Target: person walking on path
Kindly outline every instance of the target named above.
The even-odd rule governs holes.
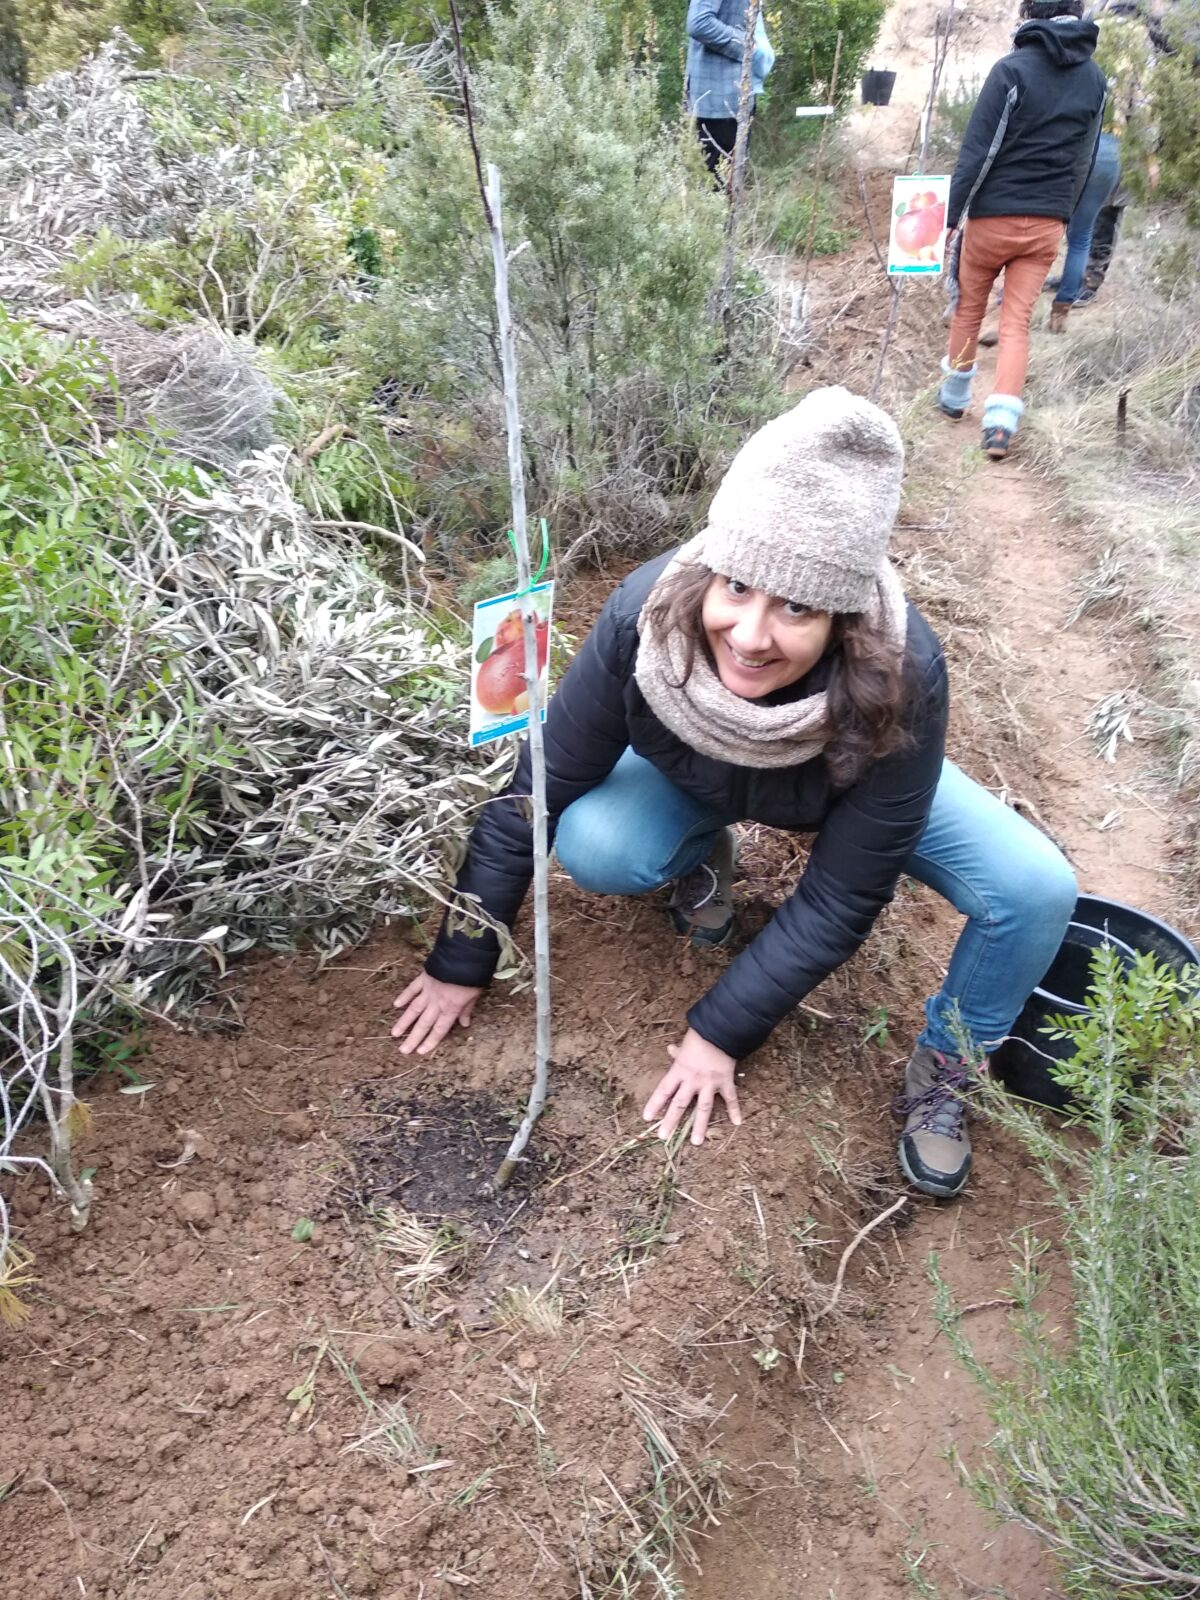
[[[708,169],[721,187],[720,164],[732,158],[736,139],[742,65],[749,0],[690,0],[686,20],[687,42],[686,80],[689,112],[696,120],[698,136]],[[751,111],[776,60],[760,8],[757,16],[751,70]]]
[[[1072,871],[1052,841],[945,758],[948,674],[938,639],[905,595],[886,553],[900,498],[904,451],[896,425],[881,409],[837,386],[816,390],[745,442],[716,492],[704,530],[677,551],[644,564],[616,588],[550,701],[545,726],[548,809],[559,863],[581,888],[598,894],[642,896],[670,884],[670,922],[696,944],[720,946],[734,933],[735,824],[745,820],[816,837],[788,898],[680,1021],[681,1037],[642,1114],[668,1139],[693,1107],[692,1144],[702,1144],[717,1102],[740,1124],[735,1070],[805,996],[860,948],[904,872],[937,890],[967,917],[940,990],[930,998],[895,1108],[904,1121],[898,1159],[911,1184],[933,1196],[953,1196],[964,1186],[972,1159],[964,1106],[974,1082],[977,1056],[1003,1038],[1058,950],[1077,897]],[[422,972],[398,997],[394,1033],[404,1053],[427,1053],[470,1016],[500,957],[497,937],[447,917]],[[507,793],[484,809],[471,835],[454,900],[472,897],[497,924],[511,928],[531,878],[530,757],[525,745]]]
[[[1047,326],[1050,333],[1058,334],[1065,331],[1070,310],[1082,291],[1085,273],[1088,266],[1095,227],[1101,212],[1120,183],[1121,171],[1119,142],[1113,133],[1101,131],[1091,172],[1067,229],[1066,240],[1066,255],[1061,275],[1056,286]]]
[[[1049,322],[1050,332],[1064,331],[1070,306],[1091,304],[1102,285],[1116,249],[1124,211],[1131,197],[1126,182],[1138,175],[1150,194],[1158,188],[1159,168],[1156,152],[1158,137],[1150,96],[1150,84],[1157,56],[1171,53],[1171,46],[1161,27],[1161,18],[1141,9],[1133,0],[1117,0],[1092,14],[1101,31],[1095,61],[1106,73],[1109,90],[1095,168],[1069,226],[1067,258],[1061,276],[1048,279],[1045,287],[1055,293]],[[1107,192],[1096,205],[1102,169],[1113,177]]]
[[[948,216],[952,227],[963,231],[956,245],[958,294],[937,402],[944,414],[957,420],[969,405],[979,331],[996,277],[1005,273],[995,390],[985,401],[982,423],[983,449],[994,460],[1006,455],[1022,415],[1031,313],[1091,171],[1106,93],[1105,76],[1091,59],[1099,36],[1095,24],[1081,20],[1082,0],[1023,0],[1013,51],[992,67],[970,119],[952,180]]]

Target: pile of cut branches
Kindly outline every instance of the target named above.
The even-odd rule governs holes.
[[[0,687],[0,1163],[31,1162],[13,1144],[38,1107],[50,1127],[51,1167],[82,1225],[91,1193],[71,1172],[70,1139],[86,1118],[73,1089],[77,1051],[120,1017],[175,1014],[210,988],[228,953],[258,945],[284,950],[304,941],[330,954],[361,938],[378,916],[416,917],[439,898],[470,811],[490,793],[489,769],[464,762],[456,710],[465,674],[461,646],[410,583],[419,555],[393,532],[401,587],[389,589],[349,531],[315,521],[291,494],[284,446],[251,455],[223,480],[122,428],[109,368],[93,348],[63,345],[23,323],[0,319]],[[116,429],[101,429],[96,414],[116,404]],[[0,1198],[0,1263],[9,1239]]]

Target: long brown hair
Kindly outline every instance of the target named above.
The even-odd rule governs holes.
[[[908,702],[900,660],[863,613],[836,613],[829,648],[830,671],[825,689],[830,737],[823,756],[835,784],[853,784],[871,764],[912,744],[912,735],[904,720]],[[703,601],[715,574],[704,565],[682,565],[671,577],[657,585],[646,610],[646,625],[657,641],[675,633],[683,639],[685,651],[680,687],[694,670],[697,648],[709,653],[702,622]]]

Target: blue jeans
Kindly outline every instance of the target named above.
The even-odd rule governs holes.
[[[1061,281],[1054,300],[1055,304],[1072,304],[1080,293],[1090,253],[1093,233],[1097,218],[1120,177],[1120,143],[1112,134],[1104,133],[1100,135],[1091,174],[1070,221],[1066,237],[1067,250]]]
[[[1072,870],[1054,843],[1016,813],[946,760],[926,829],[903,871],[937,891],[968,919],[956,943],[942,988],[925,1003],[925,1026],[918,1042],[951,1056],[961,1053],[954,1029],[958,1016],[970,1040],[985,1051],[1004,1037],[1056,954],[1075,905],[1077,890]],[[628,748],[607,780],[566,809],[557,825],[556,850],[561,865],[581,888],[601,894],[641,895],[691,871],[707,857],[719,829],[739,818],[717,814],[691,798],[633,750]]]

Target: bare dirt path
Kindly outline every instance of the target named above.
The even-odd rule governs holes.
[[[847,139],[869,167],[901,170],[916,146],[918,126],[928,93],[935,16],[948,10],[936,0],[899,0],[888,9],[879,39],[868,65],[897,73],[888,106],[859,106],[848,120]],[[954,6],[954,22],[942,82],[947,97],[976,90],[995,59],[1006,51],[1014,29],[1016,6],[989,0]]]

